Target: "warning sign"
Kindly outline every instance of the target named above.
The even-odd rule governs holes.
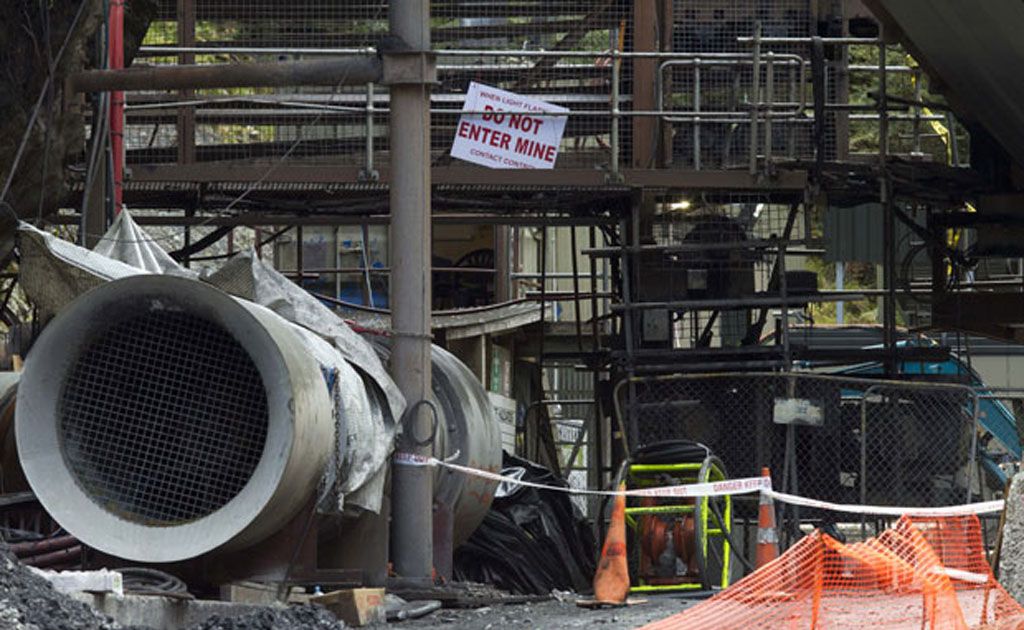
[[[469,87],[464,106],[463,112],[483,112],[472,114],[464,113],[459,120],[451,153],[453,157],[492,168],[513,169],[550,169],[554,167],[569,110],[543,101],[473,82]],[[554,116],[544,114],[562,114]]]

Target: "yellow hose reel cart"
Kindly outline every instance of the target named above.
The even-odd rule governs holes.
[[[676,497],[629,497],[626,510],[627,533],[629,540],[632,593],[638,593],[708,590],[727,587],[730,583],[732,550],[729,541],[732,529],[733,501],[731,496],[682,498]],[[622,471],[629,489],[635,489],[721,481],[727,478],[724,465],[703,444],[687,441],[672,441],[651,444],[635,452]]]

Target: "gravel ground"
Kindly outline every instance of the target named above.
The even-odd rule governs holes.
[[[449,630],[494,630],[510,628],[535,629],[586,628],[594,626],[603,630],[635,628],[681,611],[698,600],[676,596],[648,596],[643,603],[620,608],[592,610],[576,606],[574,595],[566,594],[557,599],[540,603],[499,605],[473,609],[443,609],[422,618],[389,624],[395,630],[435,628]],[[148,630],[142,627],[122,627],[85,604],[55,591],[47,580],[32,573],[0,547],[0,628],[14,630]],[[214,617],[188,630],[339,630],[345,626],[326,610],[316,606],[298,605],[287,608],[272,608],[234,617]]]
[[[48,581],[34,574],[10,556],[5,549],[0,549],[0,628],[15,630],[76,630],[81,629],[112,630],[120,627],[109,619],[95,613],[91,607],[56,592]]]
[[[148,630],[143,627],[131,627],[121,626],[94,611],[90,606],[57,592],[48,581],[30,571],[10,555],[4,548],[0,547],[0,629],[7,630]],[[230,618],[214,616],[188,630],[339,630],[345,626],[322,607],[301,605],[278,609],[272,608]]]
[[[445,609],[419,619],[390,624],[395,630],[432,628],[449,630],[550,629],[595,627],[601,630],[626,629],[637,628],[647,623],[667,617],[678,612],[695,603],[696,599],[660,595],[643,598],[647,602],[621,608],[592,610],[576,606],[574,600],[562,601],[554,600],[540,603],[504,605],[471,610]]]
[[[340,630],[345,625],[336,619],[334,615],[319,606],[297,605],[281,610],[270,608],[239,616],[227,617],[213,616],[202,623],[194,626],[189,630],[287,630],[291,629],[328,630]]]

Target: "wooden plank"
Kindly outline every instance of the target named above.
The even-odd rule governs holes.
[[[358,627],[379,623],[386,623],[384,600],[385,592],[383,588],[358,588],[335,591],[320,596],[312,597],[310,602],[324,607],[348,625]]]

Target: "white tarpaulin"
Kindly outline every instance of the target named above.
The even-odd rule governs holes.
[[[451,151],[453,157],[496,169],[554,169],[569,110],[538,99],[471,82],[466,96],[463,112],[482,112],[478,113],[463,113],[456,128],[456,135]]]
[[[92,251],[96,253],[153,273],[166,273],[196,277],[195,273],[185,269],[162,248],[159,243],[141,229],[128,212],[125,210],[119,213],[108,230],[100,239]]]
[[[162,273],[197,278],[197,274],[178,265],[149,235],[142,231],[126,211],[122,211],[92,251],[42,231],[27,223],[19,222],[18,233],[21,262],[19,280],[23,288],[45,322],[67,304],[86,291],[108,281],[145,273]]]

